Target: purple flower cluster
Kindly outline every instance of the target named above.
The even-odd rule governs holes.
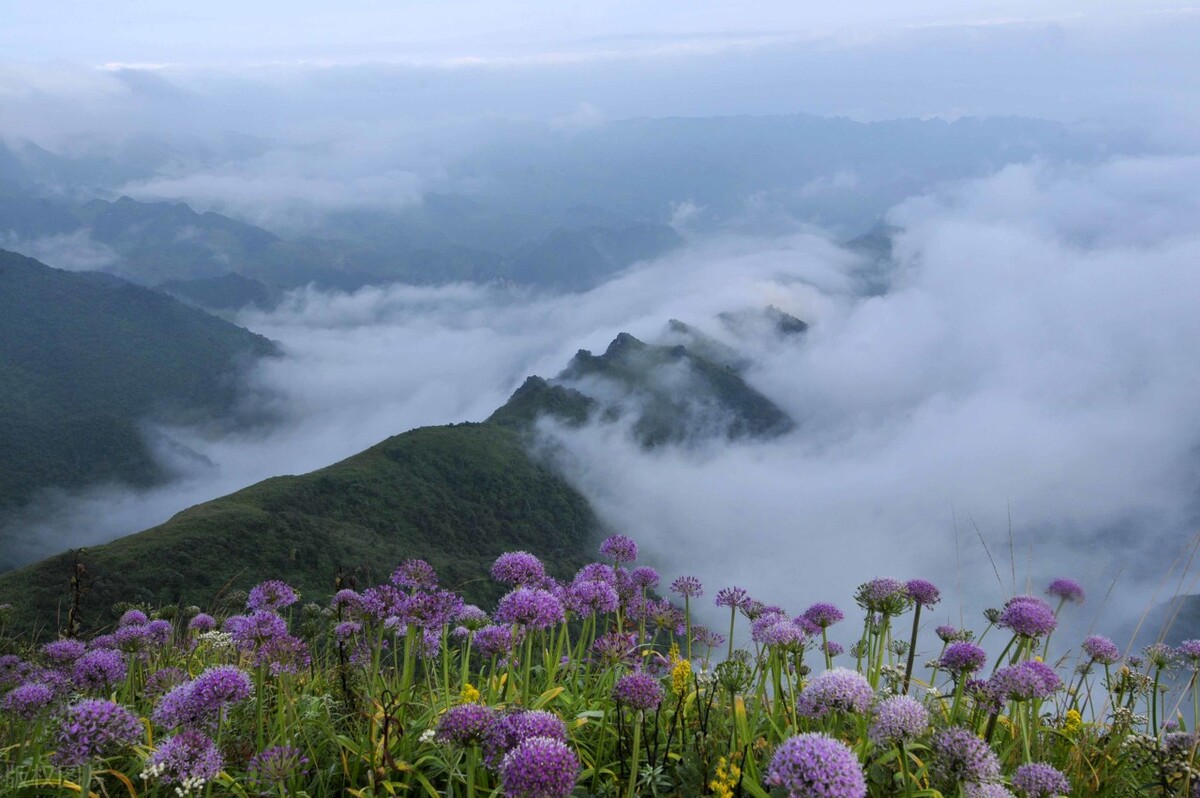
[[[930,582],[920,579],[912,579],[907,582],[905,587],[909,597],[915,604],[925,607],[931,607],[939,603],[941,597],[940,590]]]
[[[70,706],[58,729],[55,761],[62,766],[80,766],[92,759],[109,755],[138,741],[141,737],[142,727],[137,718],[125,708],[111,701],[100,699],[86,699]]]
[[[51,687],[39,682],[28,682],[18,686],[10,691],[5,696],[1,705],[5,712],[16,716],[24,720],[31,720],[55,700],[55,692]]]
[[[611,583],[601,580],[575,580],[566,590],[566,601],[571,610],[579,615],[585,616],[593,614],[602,614],[616,611],[620,602],[620,598],[616,590]]]
[[[894,616],[902,613],[910,607],[912,600],[904,583],[892,578],[877,578],[858,586],[855,595],[855,600],[858,605],[868,612]]]
[[[286,745],[269,747],[252,757],[247,766],[250,783],[257,787],[264,794],[276,791],[278,788],[286,786],[289,780],[296,777],[301,778],[307,776],[306,767],[310,762],[297,747]]]
[[[491,577],[496,581],[515,586],[539,586],[545,581],[546,575],[544,565],[536,556],[524,551],[502,553],[494,563],[491,569]]]
[[[606,538],[602,543],[599,550],[602,555],[618,563],[627,563],[635,561],[638,556],[638,546],[634,540],[624,535],[617,534]]]
[[[182,785],[193,790],[216,778],[224,765],[222,756],[213,740],[201,732],[188,729],[162,741],[148,761],[147,775],[158,776],[164,783]]]
[[[565,616],[563,604],[553,593],[539,588],[520,587],[501,597],[495,615],[497,621],[521,626],[527,629],[543,629],[562,622]]]
[[[1118,661],[1121,656],[1119,647],[1109,638],[1097,635],[1087,637],[1083,644],[1083,648],[1093,662],[1098,662],[1105,665],[1110,665]]]
[[[490,767],[498,766],[506,754],[526,739],[534,737],[545,737],[567,742],[567,733],[565,724],[557,715],[543,710],[526,710],[503,715],[493,727],[485,742],[485,762]]]
[[[634,710],[647,711],[657,708],[661,702],[664,694],[664,690],[659,680],[642,671],[636,671],[619,678],[612,690],[612,698],[618,703]]]
[[[876,708],[874,719],[869,730],[869,737],[878,744],[897,744],[911,740],[923,734],[929,726],[930,718],[928,711],[922,703],[908,696],[896,695],[883,700]]]
[[[513,627],[505,625],[491,625],[478,629],[473,638],[473,644],[482,657],[486,658],[503,656],[511,652],[520,639],[520,631],[515,637]]]
[[[802,690],[797,700],[797,711],[801,716],[812,719],[819,719],[834,711],[862,713],[868,709],[874,697],[874,693],[867,679],[857,671],[845,668],[833,668],[816,675]]]
[[[1178,657],[1186,661],[1190,667],[1194,670],[1200,669],[1200,640],[1195,639],[1183,640],[1176,649]]]
[[[1015,770],[1012,779],[1013,787],[1028,798],[1053,798],[1070,793],[1070,784],[1064,774],[1050,765],[1042,763],[1031,763],[1022,765]]]
[[[83,642],[72,639],[60,639],[42,646],[41,653],[49,664],[56,667],[62,667],[71,665],[85,653],[86,647]]]
[[[210,615],[202,612],[195,615],[188,623],[187,627],[189,631],[200,632],[204,632],[211,631],[217,628],[217,621]]]
[[[1036,660],[1025,660],[1013,666],[1002,668],[994,673],[989,681],[995,694],[1016,701],[1048,698],[1063,685],[1061,680],[1052,667]]]
[[[574,790],[579,769],[579,760],[572,750],[562,741],[551,737],[530,737],[520,743],[505,756],[501,764],[500,773],[503,791],[506,798],[567,798]]]
[[[844,620],[844,613],[836,606],[830,603],[819,602],[813,604],[803,613],[803,617],[820,628],[824,629]]]
[[[156,697],[187,681],[187,673],[178,667],[166,667],[155,671],[147,678],[144,690],[145,694],[150,697]]]
[[[114,685],[124,680],[127,672],[126,661],[120,652],[109,649],[96,649],[86,653],[75,662],[72,674],[72,679],[76,686],[83,690],[97,690],[107,692]]]
[[[439,719],[436,732],[436,739],[441,742],[447,742],[462,747],[483,743],[488,739],[497,720],[496,714],[490,706],[469,703],[452,707],[446,710]]]
[[[250,590],[246,603],[247,609],[253,612],[264,611],[277,611],[285,607],[290,606],[299,600],[299,595],[291,586],[280,580],[267,580],[257,585]]]
[[[733,586],[720,589],[715,598],[715,605],[721,607],[727,607],[733,609],[744,609],[748,607],[751,600],[747,591],[741,587]]]
[[[670,589],[675,593],[683,597],[691,598],[703,595],[703,588],[702,584],[698,578],[693,576],[680,576],[671,583]]]
[[[961,630],[951,625],[938,625],[935,630],[935,634],[945,643],[949,643],[957,641],[966,641],[972,638],[971,632],[965,630]]]
[[[959,641],[947,646],[938,661],[938,666],[956,677],[977,672],[986,664],[986,652],[980,647],[971,642]]]
[[[249,698],[252,692],[252,684],[248,675],[234,666],[215,666],[201,673],[195,680],[179,685],[163,696],[152,715],[155,722],[167,728],[185,727],[197,727],[213,722],[223,709],[229,705]]]
[[[1036,638],[1048,635],[1056,629],[1057,621],[1053,609],[1042,599],[1031,596],[1018,596],[1009,600],[1000,614],[996,624],[1002,628],[1006,628],[1023,637]]]
[[[943,788],[943,792],[953,792],[959,786],[993,783],[999,779],[1000,764],[996,755],[986,743],[970,730],[959,727],[951,727],[935,734],[932,741],[932,762],[930,766],[930,774],[936,784]]]
[[[785,789],[787,798],[863,798],[866,794],[866,781],[860,764],[851,749],[839,740],[817,733],[806,733],[787,738],[776,750],[768,767],[764,782],[769,786]]]
[[[660,581],[660,573],[655,569],[648,566],[641,566],[633,570],[630,575],[631,580],[634,586],[640,589],[652,590],[657,587]]]
[[[118,627],[122,628],[130,626],[143,626],[148,623],[148,618],[146,614],[140,610],[134,609],[130,609],[123,614],[118,622]]]
[[[410,559],[401,563],[392,574],[391,579],[392,584],[415,591],[434,590],[438,584],[438,579],[434,568],[427,561],[420,559]]]
[[[1047,594],[1058,598],[1064,602],[1077,603],[1083,604],[1085,598],[1085,594],[1081,585],[1075,581],[1067,578],[1057,578],[1051,582],[1047,589]]]

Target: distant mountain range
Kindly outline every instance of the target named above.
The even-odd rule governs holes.
[[[0,250],[0,419],[0,560],[3,564],[3,517],[48,487],[72,489],[104,481],[146,486],[166,478],[150,453],[145,422],[237,424],[253,420],[240,414],[240,373],[252,360],[276,353],[271,341],[162,294],[103,273],[62,271],[17,254]]]
[[[285,578],[312,599],[329,596],[337,579],[381,580],[398,560],[422,556],[472,601],[494,600],[496,587],[481,577],[492,559],[506,549],[536,550],[560,576],[585,563],[601,530],[585,498],[531,452],[528,438],[538,418],[548,415],[571,424],[625,420],[646,446],[687,444],[709,437],[771,437],[787,432],[795,426],[784,412],[744,382],[735,369],[696,354],[683,345],[653,346],[622,332],[601,356],[582,350],[552,382],[531,376],[486,423],[424,428],[398,435],[339,463],[303,476],[281,476],[183,511],[161,525],[78,554],[87,574],[81,606],[86,624],[97,626],[112,622],[110,607],[118,601],[211,604],[230,592],[269,577]],[[19,625],[48,624],[71,599],[69,585],[76,558],[65,553],[0,576],[0,601],[15,605]],[[761,315],[779,322],[784,314],[774,309]]]

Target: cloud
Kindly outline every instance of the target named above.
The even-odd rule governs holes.
[[[1139,614],[1197,527],[1200,362],[1193,356],[1200,329],[1194,298],[1200,294],[1199,158],[1114,159],[1096,166],[1027,163],[910,199],[893,209],[888,220],[901,228],[885,294],[865,297],[856,288],[861,259],[814,234],[694,239],[681,251],[632,270],[589,292],[565,298],[477,285],[373,287],[347,294],[300,290],[272,312],[246,312],[238,321],[283,343],[285,357],[260,364],[252,382],[287,422],[272,434],[207,440],[196,431],[170,433],[215,465],[183,465],[184,479],[170,488],[136,495],[96,492],[46,526],[83,529],[96,541],[157,523],[182,507],[272,475],[307,471],[353,454],[385,437],[421,425],[484,419],[528,374],[555,375],[578,348],[601,351],[620,330],[653,341],[670,318],[679,318],[755,358],[746,378],[800,423],[795,433],[773,441],[643,450],[618,426],[544,430],[544,444],[611,529],[637,537],[649,560],[668,574],[697,573],[711,589],[739,582],[759,597],[797,611],[816,599],[848,603],[855,584],[879,575],[931,578],[951,596],[935,613],[939,620],[976,622],[978,610],[1064,574],[1087,584],[1094,600],[1076,617],[1111,625]],[[718,313],[773,304],[813,325],[800,340],[735,330],[719,322]],[[1195,578],[1187,574],[1169,581],[1187,588]],[[1116,579],[1107,607],[1101,598]]]
[[[52,267],[72,271],[103,270],[117,261],[120,255],[104,244],[91,239],[86,230],[80,230],[74,232],[24,240],[11,232],[0,232],[0,249],[8,249],[36,259]]]

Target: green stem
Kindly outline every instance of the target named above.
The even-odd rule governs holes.
[[[636,791],[638,772],[638,761],[641,738],[641,729],[642,711],[638,710],[634,718],[633,727],[633,739],[629,780],[626,794],[626,798],[634,798]]]

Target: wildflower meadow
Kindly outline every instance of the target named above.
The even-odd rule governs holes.
[[[970,629],[933,625],[941,592],[931,581],[876,578],[857,587],[854,609],[821,602],[794,614],[756,599],[736,585],[712,589],[690,575],[665,578],[637,562],[637,543],[618,534],[602,542],[599,559],[565,582],[552,579],[534,554],[513,551],[497,558],[489,576],[512,589],[491,609],[466,604],[420,559],[401,563],[385,585],[337,592],[328,603],[304,603],[292,586],[266,581],[244,594],[244,610],[221,618],[192,607],[125,607],[115,627],[89,639],[37,641],[4,633],[0,642],[0,793],[6,796],[442,796],[527,798],[678,796],[979,798],[1077,796],[1200,796],[1196,733],[1183,718],[1199,714],[1200,640],[1126,653],[1100,635],[1067,642],[1054,636],[1060,615],[1085,599],[1081,585],[1058,578],[1040,595],[1014,596]],[[706,600],[729,624],[707,629],[692,618]]]

